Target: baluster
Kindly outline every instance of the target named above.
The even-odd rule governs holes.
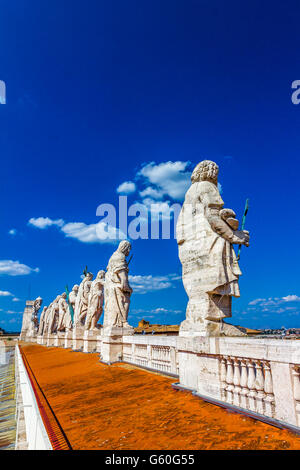
[[[264,400],[265,414],[268,416],[273,417],[274,415],[274,400],[273,387],[270,363],[266,361],[263,361],[263,367],[265,380],[264,381],[264,388],[265,396]]]
[[[258,413],[263,414],[264,414],[264,404],[263,399],[265,398],[264,387],[264,377],[263,375],[261,362],[257,359],[255,362],[256,369],[256,373],[255,388],[257,392],[256,399],[256,409]]]
[[[292,368],[293,388],[294,394],[294,398],[296,402],[296,406],[297,420],[298,426],[300,426],[300,370],[299,366],[295,365]]]
[[[238,358],[234,358],[233,363],[234,361],[234,371],[233,382],[234,386],[233,399],[233,404],[237,406],[240,406],[240,394],[241,390],[240,383],[241,378],[240,369],[240,365],[239,360]]]
[[[227,373],[226,366],[226,359],[223,357],[221,357],[220,360],[220,372],[221,390],[221,399],[224,400],[226,399],[226,377]]]
[[[231,404],[233,403],[233,392],[234,388],[233,381],[233,366],[232,359],[228,357],[226,360],[227,364],[227,368],[226,383],[227,384],[226,389],[226,401]]]
[[[241,359],[241,378],[240,382],[241,388],[240,396],[241,398],[240,402],[240,406],[246,409],[248,408],[248,403],[247,396],[249,392],[248,385],[247,387],[248,381],[248,377],[247,362],[245,359]]]
[[[247,384],[249,392],[248,393],[248,397],[249,409],[253,411],[256,411],[256,398],[255,381],[255,377],[254,364],[251,359],[247,361],[248,365],[248,382]]]

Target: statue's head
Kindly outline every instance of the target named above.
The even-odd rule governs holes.
[[[129,241],[125,240],[124,240],[120,242],[118,249],[118,251],[122,252],[125,256],[128,256],[131,250],[131,243]]]
[[[61,295],[62,298],[66,299],[67,295],[66,292],[63,292]]]
[[[79,289],[79,285],[77,285],[75,284],[72,289],[72,291],[73,291],[77,293]]]
[[[100,270],[97,274],[97,279],[103,280],[105,277],[105,272],[104,270]]]
[[[195,168],[192,173],[191,178],[192,183],[194,183],[202,181],[209,181],[215,183],[213,184],[217,184],[219,169],[218,165],[215,162],[207,160],[204,160],[199,163]]]
[[[93,274],[91,272],[87,272],[86,277],[85,275],[85,279],[89,280],[89,281],[93,280]]]
[[[37,297],[35,301],[35,304],[40,306],[41,305],[43,301],[41,297]]]

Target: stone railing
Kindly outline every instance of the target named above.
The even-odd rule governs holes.
[[[195,392],[202,397],[225,403],[232,407],[236,407],[253,415],[261,415],[300,428],[300,342],[296,340],[267,339],[222,337],[218,338],[210,338],[202,337],[188,338],[178,337],[179,368],[180,372],[180,385]]]
[[[45,345],[70,347],[88,352],[98,352],[102,361],[108,364],[118,361],[126,362],[179,377],[178,386],[190,390],[203,398],[222,406],[227,406],[261,419],[271,420],[289,425],[300,430],[300,341],[264,338],[263,339],[242,337],[190,337],[155,335],[135,335],[123,334],[107,336],[95,332],[89,335],[82,333],[79,338],[72,333],[65,334],[64,345],[51,337],[43,339]],[[78,342],[82,343],[79,349]]]
[[[174,375],[179,375],[179,369],[177,357],[176,336],[135,335],[131,336],[123,336],[122,360],[134,364]]]
[[[273,390],[272,376],[270,363],[266,361],[253,360],[246,358],[224,356],[219,358],[220,364],[221,394],[222,400],[230,404],[262,414],[271,417],[275,417],[275,402]]]

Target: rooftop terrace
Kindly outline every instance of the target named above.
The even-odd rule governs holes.
[[[189,393],[174,390],[171,386],[174,378],[143,370],[131,365],[119,363],[109,366],[99,363],[99,354],[87,354],[59,348],[48,348],[44,346],[23,344],[21,348],[35,377],[73,449],[104,449],[114,450],[151,449],[200,450],[221,449],[225,450],[300,449],[300,437],[291,433],[241,415],[230,413],[226,410],[205,402]]]

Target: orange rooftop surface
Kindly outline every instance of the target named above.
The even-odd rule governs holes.
[[[139,450],[145,449],[154,450],[209,450],[214,449],[225,450],[300,449],[300,437],[291,433],[234,413],[205,402],[189,393],[175,390],[170,386],[176,379],[143,370],[131,365],[118,363],[110,366],[99,363],[99,354],[87,354],[59,348],[49,348],[42,346],[21,344],[21,348],[36,379],[48,401],[72,448],[72,449]]]

